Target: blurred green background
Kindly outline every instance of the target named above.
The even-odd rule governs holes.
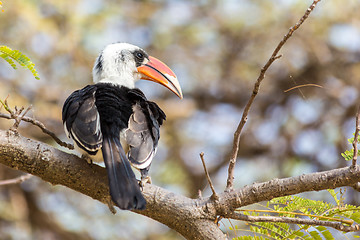
[[[0,60],[0,100],[7,98],[11,106],[34,106],[28,114],[41,121],[61,138],[67,141],[61,122],[62,103],[71,92],[91,83],[91,69],[97,55],[106,44],[117,42],[128,42],[142,47],[150,54],[167,63],[177,75],[184,92],[184,100],[180,100],[168,90],[151,82],[141,81],[138,85],[152,101],[156,101],[169,117],[162,128],[159,149],[150,171],[153,183],[175,192],[191,197],[196,197],[200,189],[204,197],[210,194],[199,157],[199,152],[204,152],[209,171],[218,191],[225,189],[227,165],[233,135],[259,72],[284,34],[298,21],[312,1],[296,0],[267,0],[135,1],[74,0],[70,1],[40,0],[4,0],[0,20],[0,44],[22,51],[36,64],[41,80],[36,80],[27,69],[13,70],[4,60]],[[282,56],[268,71],[243,132],[235,178],[236,187],[261,181],[342,167],[349,164],[339,154],[350,147],[346,139],[352,136],[355,126],[354,114],[359,103],[360,71],[360,0],[321,1],[303,26],[297,31],[281,51]],[[112,215],[106,206],[85,196],[61,186],[53,186],[34,177],[20,185],[0,186],[0,239],[122,239],[150,240],[183,239],[179,235],[153,220],[125,211]],[[32,125],[21,123],[20,134],[57,146],[49,137]],[[231,236],[243,234],[229,230],[231,224],[246,228],[243,223],[224,219],[219,226]],[[0,166],[0,179],[9,179],[19,176],[20,172]],[[347,203],[360,204],[359,195],[348,188],[345,195]],[[330,195],[324,192],[302,194],[312,199],[329,200]],[[12,125],[11,121],[0,119],[0,129],[7,129]],[[302,84],[316,84],[321,87],[305,87],[285,91]]]

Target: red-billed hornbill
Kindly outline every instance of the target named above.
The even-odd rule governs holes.
[[[119,208],[128,210],[135,209],[145,209],[146,202],[140,190],[140,186],[132,170],[131,165],[140,170],[141,174],[141,183],[147,179],[150,165],[156,152],[159,138],[159,129],[166,117],[164,113],[156,103],[147,100],[143,92],[135,87],[135,82],[141,79],[153,81],[164,85],[182,99],[181,89],[175,74],[163,63],[157,59],[148,55],[142,48],[126,43],[115,43],[107,46],[97,58],[93,70],[93,77],[94,83],[74,92],[68,97],[63,106],[62,115],[65,131],[68,137],[72,139],[79,148],[90,155],[95,155],[101,150],[107,171],[111,198]],[[129,146],[127,156],[119,140],[125,140]]]

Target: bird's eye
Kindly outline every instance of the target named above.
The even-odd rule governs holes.
[[[148,58],[147,54],[144,52],[140,50],[136,50],[138,51],[133,52],[134,59],[136,64],[136,67],[138,67],[143,64],[144,64],[145,57],[146,58]]]
[[[137,58],[142,59],[144,58],[144,54],[140,52],[137,52],[136,55]]]

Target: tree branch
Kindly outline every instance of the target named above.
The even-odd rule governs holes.
[[[360,181],[360,168],[357,164],[355,167],[349,167],[314,173],[293,177],[273,180],[261,183],[256,183],[228,192],[218,194],[218,201],[209,197],[198,199],[192,199],[171,192],[155,185],[145,184],[143,194],[147,201],[147,210],[135,212],[160,222],[175,230],[188,239],[226,239],[226,237],[218,227],[215,221],[218,216],[229,216],[237,208],[262,201],[267,201],[277,197],[291,195],[308,191],[315,191],[346,186],[351,186]],[[44,143],[23,137],[17,133],[10,131],[0,131],[0,163],[19,170],[35,175],[52,184],[60,184],[107,204],[110,201],[106,170],[98,165],[90,165],[82,159],[74,155],[63,152]]]
[[[200,156],[203,166],[205,173],[206,176],[210,187],[213,193],[212,197],[216,200],[218,199],[218,197],[216,193],[215,189],[212,183],[210,176],[206,167],[205,161],[204,158],[204,153],[202,152],[201,151]]]
[[[352,164],[354,167],[356,164],[357,159],[358,155],[358,146],[357,148],[358,141],[358,137],[360,129],[360,105],[357,111],[356,120],[356,126],[354,135],[353,146],[353,152],[354,150]]]
[[[0,100],[1,106],[4,106],[5,110],[10,113],[8,114],[0,113],[0,118],[10,119],[14,119],[15,121],[14,125],[11,129],[15,131],[18,127],[21,121],[29,122],[30,123],[38,127],[46,134],[47,134],[53,138],[59,145],[71,149],[69,150],[75,149],[73,145],[62,141],[52,132],[46,128],[44,124],[39,121],[32,118],[28,117],[25,116],[27,112],[31,109],[30,105],[25,112],[24,112],[21,117],[20,115],[24,108],[23,107],[18,111],[15,106],[15,111],[12,110],[9,106],[6,99],[4,102]]]
[[[310,191],[317,191],[336,188],[346,186],[351,186],[360,180],[360,169],[359,165],[354,167],[348,167],[335,169],[327,171],[304,174],[300,176],[278,179],[276,178],[266,182],[258,183],[254,183],[245,187],[221,194],[219,194],[220,201],[228,206],[231,206],[237,208],[263,201],[267,201],[277,197],[287,196]]]
[[[84,160],[72,154],[66,153],[41,142],[26,138],[15,132],[0,130],[0,163],[19,170],[35,175],[48,182],[54,185],[59,184],[75,190],[103,203],[108,204],[110,200],[106,169],[95,164],[90,165]],[[214,208],[207,208],[206,204],[209,199],[200,201],[191,199],[168,191],[162,188],[146,183],[142,191],[147,202],[146,210],[136,212],[160,222],[175,230],[188,239],[221,239],[226,240],[225,236],[215,223],[216,216],[216,212]]]
[[[356,224],[350,225],[352,226],[347,226],[339,222],[328,221],[312,219],[295,218],[289,217],[266,216],[251,216],[234,212],[232,213],[227,215],[226,217],[228,218],[245,221],[250,222],[279,222],[291,224],[298,224],[311,225],[322,226],[331,227],[340,231],[346,232],[350,232],[359,231],[360,229],[360,225]]]
[[[240,122],[234,134],[233,146],[229,163],[228,172],[226,191],[229,191],[233,189],[234,171],[240,143],[240,138],[242,130],[247,121],[249,111],[254,100],[258,93],[261,83],[265,76],[265,74],[268,69],[275,60],[281,57],[281,55],[278,55],[279,51],[296,30],[299,28],[308,17],[315,7],[320,0],[315,0],[307,10],[300,20],[292,27],[289,29],[288,33],[284,36],[282,40],[277,46],[270,58],[260,71],[260,74],[254,86],[252,94],[246,105]]]
[[[31,178],[33,176],[30,174],[27,174],[20,176],[13,179],[1,180],[0,182],[0,186],[15,184],[18,184],[23,182]]]

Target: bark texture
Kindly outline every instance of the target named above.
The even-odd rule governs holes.
[[[338,169],[281,179],[274,179],[268,182],[258,183],[218,194],[218,200],[210,197],[198,199],[191,199],[151,184],[146,184],[143,190],[144,195],[147,201],[147,208],[143,211],[136,211],[136,213],[149,217],[164,224],[178,232],[187,239],[226,239],[226,237],[218,227],[215,221],[218,216],[230,217],[235,209],[244,206],[258,202],[269,200],[276,197],[290,195],[307,191],[314,191],[345,186],[351,186],[360,181],[360,171],[359,166]],[[41,142],[26,138],[11,131],[0,131],[0,163],[19,170],[33,174],[52,184],[60,184],[91,197],[104,203],[109,203],[110,199],[106,173],[105,169],[97,165],[91,165],[74,155],[62,151]]]

